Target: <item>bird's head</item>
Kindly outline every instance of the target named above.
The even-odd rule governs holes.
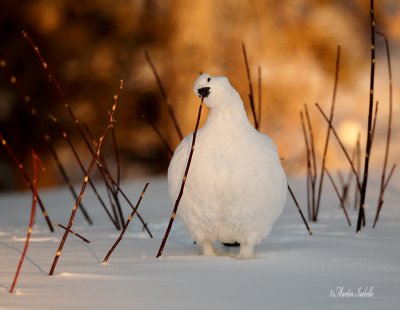
[[[210,76],[209,74],[203,73],[196,80],[194,84],[194,93],[201,98],[204,98],[204,101],[209,108],[217,108],[229,103],[238,99],[241,102],[239,94],[236,91],[231,85],[227,77],[221,76]]]

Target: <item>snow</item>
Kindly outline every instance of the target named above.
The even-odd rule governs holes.
[[[133,220],[126,234],[107,264],[100,263],[118,235],[90,191],[85,196],[85,206],[94,219],[94,225],[89,227],[78,212],[73,229],[90,240],[89,245],[73,236],[69,236],[53,277],[47,275],[64,230],[59,229],[53,234],[49,233],[43,219],[38,215],[27,257],[23,266],[15,294],[8,293],[23,245],[28,220],[31,197],[30,192],[3,194],[0,198],[0,309],[132,309],[374,309],[398,309],[398,295],[400,287],[400,251],[398,239],[400,231],[400,209],[396,200],[398,189],[392,189],[388,192],[385,206],[376,229],[371,229],[371,219],[375,206],[366,209],[368,226],[356,235],[354,227],[348,227],[335,197],[325,194],[319,223],[311,225],[314,235],[309,237],[299,216],[290,199],[268,238],[256,247],[256,259],[240,261],[231,258],[238,253],[238,248],[218,248],[227,252],[227,256],[211,257],[199,256],[197,247],[190,238],[181,221],[176,220],[162,258],[155,259],[172,207],[168,198],[166,178],[151,179],[149,188],[140,208],[141,214],[149,223],[155,239],[147,238],[138,220]],[[53,221],[65,224],[71,210],[73,202],[64,188],[40,192],[46,206]],[[135,180],[122,185],[135,203],[146,180]],[[343,287],[343,292],[356,294],[359,288],[373,291],[373,297],[330,297],[331,291],[338,292],[338,287]],[[301,180],[288,180],[296,193],[303,193],[305,186]],[[356,215],[353,210],[349,213],[354,223]],[[124,205],[126,218],[129,209]],[[305,198],[299,194],[299,201]]]

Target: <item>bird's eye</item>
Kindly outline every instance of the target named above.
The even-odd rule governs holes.
[[[207,82],[210,82],[211,78],[209,77],[207,80]]]

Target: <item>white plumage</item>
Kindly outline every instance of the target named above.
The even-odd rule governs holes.
[[[269,234],[275,221],[281,213],[286,201],[287,189],[287,181],[275,145],[270,138],[254,129],[247,118],[241,97],[225,77],[217,77],[201,74],[194,83],[194,91],[197,96],[204,95],[204,102],[211,109],[204,126],[198,130],[194,152],[183,195],[179,207],[178,212],[194,240],[200,245],[204,255],[215,255],[213,242],[217,240],[224,243],[240,242],[240,252],[237,258],[247,259],[253,256],[253,247]],[[169,193],[173,204],[177,199],[190,151],[193,136],[192,132],[180,142],[169,165],[168,174]]]

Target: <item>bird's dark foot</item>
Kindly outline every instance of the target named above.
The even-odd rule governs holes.
[[[232,243],[223,243],[224,246],[231,247],[236,247],[240,246],[240,243],[236,242]]]

